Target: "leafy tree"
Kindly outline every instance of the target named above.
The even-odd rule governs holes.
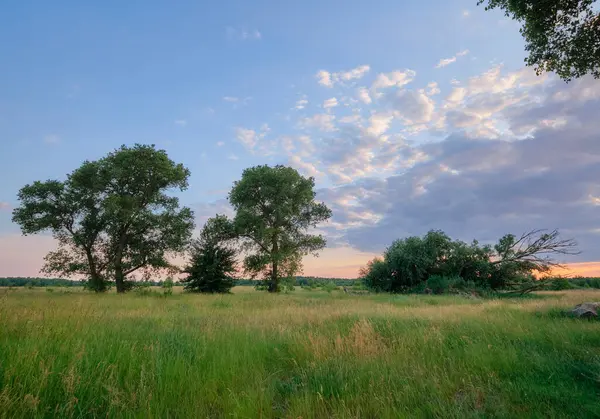
[[[526,41],[526,50],[529,54],[525,61],[527,65],[534,66],[538,74],[547,71],[554,71],[563,79],[567,81],[589,74],[596,78],[600,78],[600,14],[595,6],[596,0],[479,0],[478,4],[486,3],[486,10],[498,8],[504,11],[507,16],[522,23],[520,31]]]
[[[89,278],[89,287],[97,291],[104,291],[106,287],[105,276],[109,262],[105,253],[107,242],[104,232],[108,223],[108,217],[101,203],[103,194],[102,188],[95,175],[98,169],[97,163],[85,161],[82,166],[67,176],[66,181],[49,180],[44,182],[37,181],[22,188],[18,194],[21,205],[13,211],[13,222],[19,224],[24,235],[34,234],[48,230],[58,242],[58,249],[49,253],[45,258],[46,262],[42,270],[47,274],[55,273],[67,277],[79,275]]]
[[[228,293],[235,284],[236,260],[236,250],[227,244],[233,237],[230,223],[225,216],[218,215],[214,218],[209,219],[203,228],[200,237],[193,243],[190,263],[184,270],[188,275],[183,281],[186,291],[206,293]]]
[[[331,212],[324,203],[315,202],[314,179],[301,176],[295,169],[279,165],[272,167],[264,165],[250,168],[243,172],[241,180],[235,183],[229,195],[229,200],[236,212],[232,224],[236,234],[243,244],[243,248],[248,254],[244,261],[244,270],[254,278],[261,275],[269,292],[278,292],[281,278],[292,277],[301,270],[302,255],[315,254],[326,245],[325,239],[320,235],[307,234],[308,229],[330,218]]]
[[[461,286],[469,283],[481,288],[520,290],[520,292],[536,289],[541,283],[535,277],[549,274],[553,268],[562,266],[552,258],[557,255],[571,255],[579,253],[575,250],[576,243],[570,239],[561,239],[557,230],[548,233],[541,230],[533,230],[519,237],[509,234],[502,237],[494,247],[488,245],[482,246],[476,241],[469,245],[460,241],[454,241],[441,231],[431,231],[422,237],[410,237],[395,241],[384,253],[384,259],[375,259],[361,270],[361,276],[366,286],[376,291],[395,292],[403,292],[413,289],[424,289],[431,281],[436,284],[434,292],[440,292],[440,287],[444,284],[458,284],[458,278]]]
[[[98,161],[85,162],[62,182],[58,181],[36,182],[21,189],[19,193],[21,204],[13,213],[13,221],[19,224],[24,234],[32,234],[50,230],[59,243],[59,248],[46,256],[45,273],[59,273],[65,276],[84,275],[90,278],[90,286],[97,291],[105,291],[108,278],[113,276],[118,293],[127,290],[126,276],[136,271],[149,272],[159,269],[172,268],[167,259],[168,254],[183,251],[193,229],[193,214],[189,208],[179,208],[178,198],[167,196],[166,191],[173,188],[186,189],[189,170],[169,159],[165,151],[156,150],[154,146],[136,144],[132,147],[123,146]]]

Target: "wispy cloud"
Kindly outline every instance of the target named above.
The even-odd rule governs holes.
[[[228,39],[241,40],[258,40],[262,39],[262,35],[258,29],[249,29],[245,27],[240,27],[236,28],[229,25],[226,29],[226,34]]]
[[[229,103],[233,105],[234,109],[238,107],[245,106],[252,100],[252,97],[248,96],[249,97],[242,98],[235,96],[225,96],[221,99],[225,102]]]
[[[332,108],[338,106],[338,103],[337,98],[333,97],[333,98],[326,99],[323,103],[323,108],[328,109],[328,108]]]
[[[174,121],[175,124],[181,127],[183,127],[187,125],[187,120],[181,119],[179,119]]]
[[[9,203],[0,201],[0,210],[7,210],[11,209],[11,205]]]
[[[56,144],[60,143],[60,139],[61,140],[59,136],[54,134],[49,134],[51,135],[47,135],[43,138],[43,142],[47,144]]]
[[[347,82],[360,79],[366,75],[370,70],[370,65],[362,65],[347,71],[335,72],[331,72],[324,70],[319,70],[315,76],[317,79],[319,84],[326,87],[330,88],[334,86],[334,84],[339,83]]]
[[[239,157],[238,156],[234,154],[231,154],[226,157],[230,160],[239,160]]]
[[[308,103],[308,100],[304,98],[302,99],[301,99],[296,102],[295,109],[300,110],[304,109]]]
[[[449,58],[441,59],[435,67],[438,68],[442,68],[452,63],[456,62],[457,58],[463,56],[467,55],[469,52],[469,50],[464,50],[459,52],[454,56]]]
[[[216,144],[217,147],[221,147],[225,145],[225,142],[223,141],[218,141]]]
[[[462,11],[462,16],[465,17],[465,18],[470,16],[471,12],[467,9],[466,9]]]

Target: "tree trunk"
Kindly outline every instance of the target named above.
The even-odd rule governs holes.
[[[102,292],[106,291],[106,285],[102,277],[97,271],[96,264],[91,251],[92,250],[86,249],[86,254],[88,261],[90,272],[89,284],[90,288],[96,292]]]
[[[271,277],[268,289],[268,293],[269,292],[273,293],[278,291],[278,284],[279,280],[278,275],[278,247],[277,238],[274,238],[273,242],[272,255],[273,258],[272,263]]]
[[[123,293],[125,292],[125,288],[124,275],[122,267],[119,262],[118,266],[115,266],[115,280],[117,293]]]

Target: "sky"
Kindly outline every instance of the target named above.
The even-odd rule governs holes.
[[[525,53],[518,25],[498,11],[486,11],[473,0],[415,2],[331,0],[294,2],[266,1],[159,1],[48,2],[23,0],[6,2],[0,15],[0,176],[0,276],[37,276],[46,252],[55,246],[50,235],[23,236],[10,219],[20,187],[37,180],[62,179],[85,160],[97,159],[123,144],[152,143],[191,169],[190,188],[179,195],[181,203],[194,209],[198,226],[215,213],[231,214],[226,194],[245,168],[260,164],[286,164],[315,179],[318,197],[334,211],[331,221],[319,227],[329,243],[319,258],[306,258],[304,274],[356,278],[359,268],[398,238],[440,229],[457,239],[490,243],[507,233],[519,234],[532,229],[559,229],[563,236],[577,239],[582,254],[566,259],[575,274],[600,275],[600,119],[600,81],[585,77],[567,84],[551,74],[538,76],[523,64]]]

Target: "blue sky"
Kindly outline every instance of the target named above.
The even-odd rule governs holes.
[[[200,222],[218,210],[226,210],[225,194],[244,168],[257,164],[289,164],[316,178],[320,197],[334,208],[334,221],[323,229],[335,250],[338,271],[353,269],[401,234],[420,234],[430,228],[440,228],[472,237],[494,238],[521,225],[509,217],[519,213],[519,205],[480,225],[457,219],[452,209],[469,203],[483,213],[494,204],[484,185],[465,184],[460,203],[435,195],[447,205],[428,218],[417,217],[437,183],[448,180],[438,172],[455,174],[450,186],[457,187],[464,173],[484,169],[472,166],[473,161],[447,165],[460,149],[467,154],[479,149],[488,158],[508,147],[518,154],[544,130],[563,129],[573,120],[589,131],[593,119],[579,116],[597,104],[598,81],[586,79],[568,86],[551,76],[538,78],[523,66],[524,50],[517,26],[497,11],[485,12],[475,1],[345,1],[294,2],[254,1],[200,2],[196,1],[64,2],[14,1],[4,5],[0,20],[0,55],[3,59],[0,87],[0,247],[46,248],[34,238],[17,238],[18,229],[10,223],[10,209],[16,205],[16,191],[23,185],[38,179],[61,178],[86,159],[96,159],[122,144],[154,143],[191,169],[190,189],[181,195],[182,202],[195,208]],[[593,242],[596,219],[590,216],[588,227],[571,225],[557,214],[550,224],[530,227],[562,227],[585,236],[584,243]],[[39,255],[33,251],[30,258],[20,257],[5,274],[31,274],[31,267],[39,268]],[[397,210],[382,204],[394,199],[409,179],[413,184]],[[556,96],[562,93],[583,106],[556,109]],[[588,182],[577,198],[594,203],[595,186]],[[535,219],[544,208],[522,207],[523,219]],[[513,179],[501,188],[509,194],[525,179]],[[558,112],[552,119],[539,116],[544,105]],[[532,120],[515,122],[526,113]],[[552,170],[542,161],[539,171]],[[406,225],[396,222],[401,213]],[[583,260],[596,260],[595,254]]]

